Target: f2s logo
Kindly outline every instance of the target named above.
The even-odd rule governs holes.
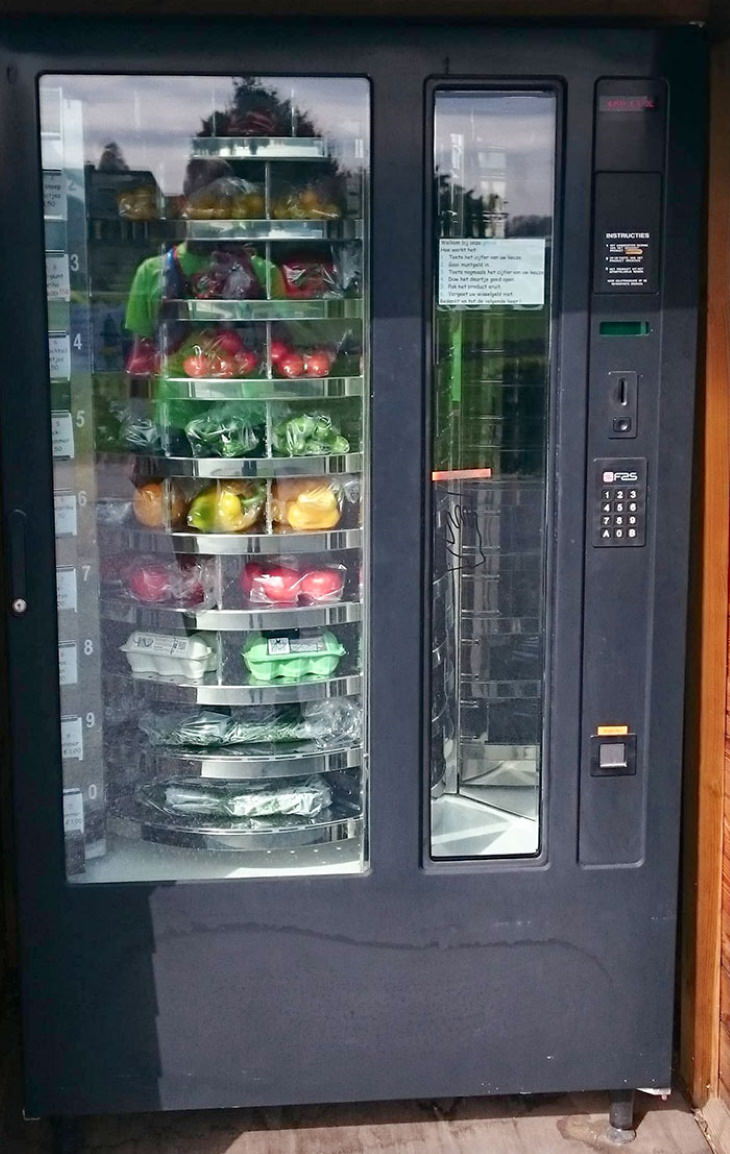
[[[602,475],[603,482],[609,484],[617,482],[624,483],[633,483],[638,481],[638,473],[635,471],[604,471]]]

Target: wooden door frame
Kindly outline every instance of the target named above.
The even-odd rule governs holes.
[[[689,642],[689,680],[683,851],[683,905],[680,956],[680,1072],[695,1105],[702,1106],[718,1094],[720,1073],[724,823],[727,809],[726,769],[726,719],[728,668],[728,566],[730,559],[730,144],[727,137],[730,118],[730,41],[723,41],[713,49],[708,237],[708,266],[705,388],[700,394],[695,506],[698,519]]]

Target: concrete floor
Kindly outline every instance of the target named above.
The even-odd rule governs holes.
[[[401,1102],[86,1118],[81,1123],[77,1154],[614,1154],[621,1149],[607,1140],[607,1098],[600,1093],[557,1096],[464,1099],[453,1102]],[[0,1142],[0,1154],[51,1154],[54,1145],[47,1122],[28,1123],[22,1120],[17,1034],[12,1018],[0,1016]],[[629,1148],[632,1154],[711,1154],[700,1127],[681,1095],[676,1094],[666,1103],[641,1094],[637,1100],[637,1139]]]

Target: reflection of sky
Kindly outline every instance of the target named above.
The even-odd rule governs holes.
[[[510,216],[537,215],[552,215],[553,209],[556,129],[556,98],[551,94],[514,94],[484,91],[477,93],[441,93],[437,94],[435,123],[437,164],[442,175],[450,174],[455,182],[478,195],[487,186],[505,196]]]
[[[191,140],[201,129],[203,121],[215,111],[224,111],[231,106],[234,87],[233,77],[106,76],[45,76],[41,82],[42,89],[61,88],[64,99],[82,101],[83,113],[85,162],[97,165],[106,144],[112,141],[118,143],[129,169],[151,170],[166,196],[180,194]],[[346,142],[355,137],[367,137],[369,113],[369,87],[366,80],[355,78],[278,78],[261,78],[284,100],[290,100],[313,121],[317,133]]]

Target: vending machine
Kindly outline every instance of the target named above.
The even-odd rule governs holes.
[[[10,23],[0,28],[2,477],[9,747],[22,968],[26,1109],[29,1116],[604,1088],[624,1105],[634,1088],[664,1089],[670,1080],[697,317],[701,262],[705,48],[700,30],[511,29],[472,25],[103,20]]]

